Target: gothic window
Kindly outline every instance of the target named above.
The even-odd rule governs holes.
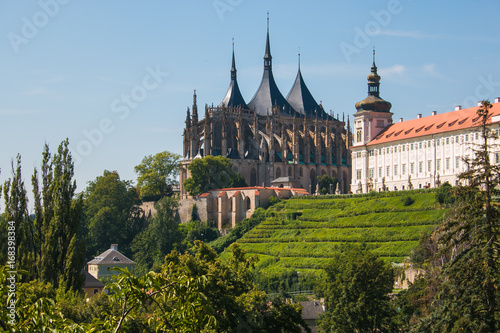
[[[276,178],[282,177],[281,176],[281,169],[278,167],[276,170]]]
[[[252,168],[250,172],[250,186],[256,186],[257,184],[257,176],[256,169],[254,168]]]
[[[299,176],[302,177],[303,175],[303,170],[302,166],[299,170]]]
[[[251,202],[249,197],[248,196],[245,200],[245,206],[246,210],[249,210],[251,207]]]

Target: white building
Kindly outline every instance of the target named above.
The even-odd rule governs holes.
[[[424,117],[419,113],[415,119],[393,123],[390,103],[379,97],[379,85],[380,77],[377,73],[377,68],[374,61],[368,79],[368,97],[356,104],[357,111],[354,116],[354,140],[351,148],[352,162],[351,192],[356,193],[366,193],[372,191],[390,191],[429,187],[436,187],[445,182],[455,186],[458,182],[456,175],[466,170],[465,157],[473,158],[472,148],[482,140],[480,132],[480,118],[476,113],[479,106],[465,109],[458,105],[454,111],[438,114],[434,110],[430,116]],[[498,137],[500,129],[500,99],[496,98],[490,111],[491,115],[488,121],[490,128],[498,134],[495,143],[500,143]],[[500,163],[500,152],[497,147],[490,157],[493,163]]]

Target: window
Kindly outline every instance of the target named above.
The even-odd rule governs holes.
[[[478,134],[480,133],[475,133],[475,139],[478,140],[479,135]]]
[[[410,150],[413,150],[414,149],[414,145],[415,144],[411,143],[410,148]]]
[[[361,130],[358,130],[357,133],[357,142],[361,142],[362,140],[362,134]]]
[[[419,142],[419,149],[423,148],[422,147],[422,142]]]
[[[379,149],[378,154],[381,155],[382,153],[382,149]]]
[[[436,170],[439,171],[440,171],[441,161],[442,160],[438,159],[436,161]]]
[[[404,153],[405,149],[405,145],[402,146],[402,150]]]
[[[469,135],[467,134],[466,133],[464,141],[468,142],[466,141],[468,141]]]
[[[390,175],[390,168],[388,165],[386,168],[386,176],[389,177]]]
[[[377,127],[384,127],[384,121],[382,120],[377,120]]]
[[[428,160],[427,167],[428,165],[427,171],[430,172],[431,172],[432,161],[430,160]]]
[[[428,141],[427,143],[427,147],[431,147],[431,141]]]
[[[456,136],[455,139],[455,143],[459,143],[459,136]]]
[[[369,178],[373,179],[374,177],[374,170],[375,169],[371,168],[369,170]]]
[[[423,171],[423,162],[419,162],[419,173],[422,173]]]
[[[356,179],[359,180],[361,179],[361,170],[356,170]]]
[[[446,141],[447,146],[449,143],[449,138],[447,136]]]
[[[459,168],[460,163],[460,159],[461,158],[457,157],[456,157],[455,161],[456,159],[455,167],[458,168]]]
[[[378,177],[381,178],[382,178],[382,167],[379,167]]]
[[[389,154],[389,147],[387,147],[387,152],[385,153]]]
[[[440,139],[437,139],[436,142],[436,146],[440,146]]]
[[[369,150],[369,156],[374,156],[374,150]]]
[[[446,170],[449,170],[450,168],[450,158],[446,158],[446,163],[445,161],[446,165]]]
[[[361,158],[361,152],[356,152],[356,158]]]
[[[414,174],[414,163],[411,163],[410,166],[410,174]]]
[[[397,165],[394,165],[394,176],[397,176],[398,172],[397,171]]]
[[[500,153],[496,153],[495,156],[495,160],[498,165],[500,162]]]
[[[401,172],[402,176],[404,176],[406,172],[406,164],[402,164],[402,171]]]

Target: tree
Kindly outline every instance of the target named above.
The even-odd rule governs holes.
[[[163,197],[155,206],[157,213],[153,218],[149,219],[147,227],[135,237],[131,246],[134,253],[134,259],[138,265],[138,272],[147,272],[155,266],[160,267],[165,256],[175,249],[181,249],[181,243],[183,242],[184,236],[179,227],[179,221],[175,218],[178,205],[178,200],[173,197]]]
[[[130,181],[125,180],[121,180],[119,174],[115,171],[112,172],[105,170],[102,176],[98,176],[94,181],[90,181],[85,191],[84,201],[85,229],[83,233],[87,241],[87,256],[89,257],[97,255],[106,249],[113,243],[119,244],[122,252],[127,256],[131,256],[130,244],[134,238],[144,227],[144,220],[142,212],[138,206],[140,201],[135,190],[132,186]]]
[[[76,236],[81,220],[82,198],[75,194],[76,188],[76,183],[73,179],[73,162],[68,148],[69,142],[66,138],[59,146],[56,154],[51,155],[48,145],[44,147],[41,169],[43,180],[41,189],[38,178],[38,171],[35,167],[32,179],[34,202],[34,218],[28,217],[26,191],[22,178],[21,165],[21,157],[17,155],[17,167],[12,163],[13,177],[5,182],[3,190],[5,202],[5,219],[15,226],[16,260],[19,269],[24,269],[29,273],[23,279],[39,279],[62,287],[66,290],[73,289],[80,289],[84,278],[81,272],[84,265],[84,243]]]
[[[135,172],[138,174],[137,187],[140,192],[140,196],[143,201],[156,201],[165,196],[171,195],[173,186],[179,184],[175,179],[179,173],[179,163],[181,156],[167,151],[163,151],[155,155],[151,155],[144,157],[141,163],[134,168]]]
[[[330,177],[326,174],[317,178],[320,194],[334,194],[335,192],[338,181],[335,177]],[[330,189],[332,189],[333,193],[330,193]]]
[[[215,189],[233,187],[246,187],[247,185],[244,179],[240,174],[236,173],[232,170],[232,162],[229,158],[222,156],[213,156],[209,155],[199,159],[194,159],[188,166],[191,176],[184,181],[183,186],[190,195],[195,196],[206,192],[211,189]]]
[[[351,248],[335,255],[325,269],[326,274],[325,289],[327,311],[319,324],[327,332],[340,332],[344,333],[351,332],[395,332],[393,320],[395,313],[388,296],[392,289],[394,281],[394,274],[392,268],[368,251],[355,248]]]
[[[499,311],[498,306],[498,289],[499,267],[498,256],[500,249],[499,238],[500,216],[498,206],[492,205],[492,196],[498,192],[495,188],[500,182],[500,166],[492,164],[490,160],[494,134],[488,127],[491,105],[489,101],[483,101],[477,112],[480,122],[481,144],[472,147],[475,157],[464,161],[468,164],[468,170],[458,176],[467,185],[454,188],[455,204],[449,215],[435,233],[440,245],[439,259],[443,263],[438,278],[439,288],[433,300],[433,310],[427,318],[421,322],[417,329],[424,332],[429,331],[451,332],[462,331],[485,332],[497,332]]]

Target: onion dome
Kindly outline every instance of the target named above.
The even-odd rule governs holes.
[[[368,111],[383,112],[390,112],[391,107],[392,107],[391,103],[380,98],[380,81],[381,77],[377,74],[377,68],[375,64],[375,50],[373,53],[373,64],[371,68],[371,73],[367,76],[368,84],[368,95],[365,99],[361,101],[356,103],[355,106],[358,112]]]
[[[234,45],[233,41],[232,60],[231,77],[231,81],[227,92],[224,98],[219,106],[222,107],[240,107],[245,109],[249,109],[243,98],[238,85],[237,80],[236,69],[235,64]]]

